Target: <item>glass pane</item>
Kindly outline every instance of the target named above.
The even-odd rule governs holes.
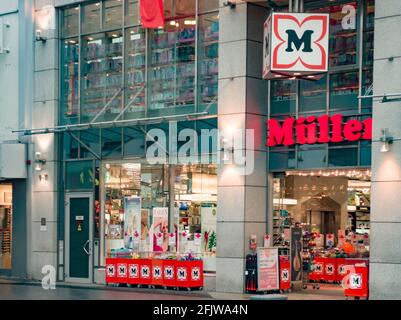
[[[135,25],[139,24],[139,1],[137,0],[126,0],[126,13],[125,24],[128,25]]]
[[[295,151],[291,151],[273,152],[271,151],[269,154],[269,166],[270,170],[292,169],[295,168]]]
[[[13,205],[12,201],[13,193],[13,189],[12,184],[8,184],[2,183],[0,186],[0,191],[1,195],[0,200],[0,269],[12,269],[12,230],[13,226],[12,215]]]
[[[326,109],[326,104],[327,76],[325,76],[317,81],[301,80],[300,83],[300,102],[299,111],[301,112],[305,111],[324,110]]]
[[[121,112],[122,98],[121,88],[122,86],[122,43],[123,39],[121,31],[116,31],[87,36],[83,38],[83,46],[82,53],[83,57],[82,66],[82,89],[81,94],[82,98],[81,111],[81,123],[86,123],[91,121],[99,114],[96,121],[113,120]],[[107,103],[108,107],[104,109]]]
[[[79,148],[77,140],[71,137],[72,136],[68,133],[64,133],[63,136],[64,141],[63,142],[63,147],[64,159],[74,159],[78,158],[78,150]]]
[[[367,0],[366,7],[364,15],[364,22],[363,45],[364,51],[363,56],[364,66],[373,66],[373,59],[374,37],[374,29],[375,7],[375,0]]]
[[[341,148],[339,149],[329,149],[329,166],[355,166],[357,165],[358,157],[358,148]]]
[[[86,145],[94,152],[98,155],[100,155],[100,130],[98,129],[87,129],[89,130],[85,130],[81,131],[80,136],[80,140]],[[96,156],[91,152],[86,148],[86,147],[81,144],[80,147],[80,158],[93,158]]]
[[[202,0],[198,2],[199,4],[199,12],[201,13],[219,9],[219,0]]]
[[[144,133],[139,129],[135,129],[134,127],[132,128],[124,128],[124,155],[144,156],[145,152],[145,138]]]
[[[271,114],[280,114],[295,113],[296,103],[296,87],[297,81],[289,80],[276,80],[271,82]]]
[[[100,27],[100,2],[96,2],[98,3],[89,4],[82,6],[83,13],[82,14],[82,32],[85,33],[95,32],[99,31]]]
[[[127,109],[124,114],[125,119],[129,119],[141,117],[145,116],[146,95],[145,84],[146,76],[145,72],[146,60],[146,37],[145,30],[139,27],[134,27],[136,28],[127,29],[126,34],[126,48],[127,52],[126,55],[127,59],[126,66],[127,87],[126,94],[126,105],[131,105]]]
[[[66,162],[66,190],[73,190],[92,189],[94,185],[93,161],[74,161],[72,162]]]
[[[171,18],[186,17],[190,16],[195,15],[196,11],[195,9],[196,7],[196,1],[194,0],[164,0],[164,4],[165,16],[167,18]]]
[[[369,141],[362,141],[360,147],[360,165],[363,166],[369,166],[371,165],[372,151],[371,142]]]
[[[365,96],[373,95],[373,69],[369,68],[370,69],[363,69],[362,74],[362,95]],[[371,111],[373,102],[373,98],[369,98],[367,99],[363,99],[361,100],[362,106],[363,109],[364,107],[364,113]]]
[[[108,29],[113,28],[120,28],[122,25],[122,16],[123,12],[122,7],[122,0],[108,0],[104,2],[105,18],[104,24],[104,28]]]
[[[195,53],[195,32],[194,17],[189,17],[185,19],[168,21],[164,29],[159,29],[152,32],[150,37],[151,51],[149,75],[149,116],[155,116],[188,113],[194,112]]]
[[[349,72],[347,73],[342,73],[332,74],[330,77],[330,109],[358,109],[358,72]]]
[[[62,37],[66,37],[71,36],[78,35],[79,31],[79,6],[71,8],[66,8],[62,10],[62,22],[61,31]]]
[[[203,111],[207,109],[211,114],[217,114],[218,82],[218,49],[219,27],[218,13],[205,15],[199,17],[199,29],[198,66],[198,111]]]
[[[79,78],[79,43],[78,38],[67,39],[62,43],[61,56],[62,61],[61,66],[61,124],[74,124],[79,122],[79,95],[78,91],[79,83],[78,76]]]
[[[111,129],[102,129],[102,156],[105,157],[120,157],[122,152],[122,129],[120,128],[115,128]]]
[[[327,158],[326,154],[326,150],[325,148],[313,149],[309,149],[300,147],[298,151],[298,157],[297,161],[298,163],[298,168],[303,168],[301,169],[310,168],[322,168],[327,166],[326,162]]]

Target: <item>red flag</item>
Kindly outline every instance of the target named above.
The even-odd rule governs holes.
[[[164,9],[163,0],[140,0],[140,13],[142,26],[145,28],[158,28],[164,26]]]

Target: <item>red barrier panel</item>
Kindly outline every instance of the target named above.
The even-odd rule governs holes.
[[[337,282],[341,282],[343,278],[346,274],[346,268],[345,268],[347,264],[346,259],[342,258],[337,258],[337,265],[336,280]]]
[[[139,284],[139,268],[140,270],[139,263],[139,259],[129,259],[128,264],[128,276],[127,283],[130,284],[136,285]]]
[[[368,266],[354,266],[353,270],[348,272],[344,279],[345,290],[344,291],[345,296],[347,297],[368,298],[368,287],[369,289],[368,280],[368,272],[369,274]]]
[[[291,287],[291,283],[290,278],[291,280],[290,273],[290,264],[289,260],[287,256],[280,256],[280,261],[279,265],[280,273],[280,282],[279,284],[280,290],[288,291]]]
[[[316,257],[313,261],[313,271],[309,273],[309,280],[312,281],[320,281],[324,279],[324,272],[325,258],[321,257]]]
[[[328,282],[335,282],[337,277],[336,275],[337,263],[337,258],[323,258],[324,260],[324,266],[323,281]]]
[[[139,259],[139,284],[144,285],[148,285],[152,284],[152,260],[150,259]]]
[[[203,287],[203,260],[190,261],[186,261],[150,259],[130,259],[106,258],[106,270],[105,274],[106,280],[106,284],[113,283],[124,283],[136,285],[153,285],[171,287],[182,287],[186,288]]]
[[[177,287],[191,288],[192,287],[203,287],[203,261],[199,260],[194,261],[176,261],[176,283]]]
[[[116,277],[117,273],[116,266],[117,259],[106,259],[106,268],[105,272],[106,280],[106,284],[111,283],[117,283],[117,279]]]
[[[176,287],[176,261],[174,260],[163,260],[163,285],[167,287]]]
[[[164,284],[163,277],[163,260],[159,260],[156,259],[152,260],[152,277],[151,284],[154,285],[162,286]]]

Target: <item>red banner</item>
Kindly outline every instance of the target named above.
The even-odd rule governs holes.
[[[164,26],[164,9],[163,0],[140,0],[140,14],[142,26],[145,28],[158,28]]]

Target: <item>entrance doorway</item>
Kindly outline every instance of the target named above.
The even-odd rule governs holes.
[[[92,274],[93,266],[92,250],[93,228],[93,193],[68,193],[66,197],[65,224],[66,228],[65,232],[66,236],[65,242],[66,252],[66,281],[81,283],[91,283],[93,278]]]

